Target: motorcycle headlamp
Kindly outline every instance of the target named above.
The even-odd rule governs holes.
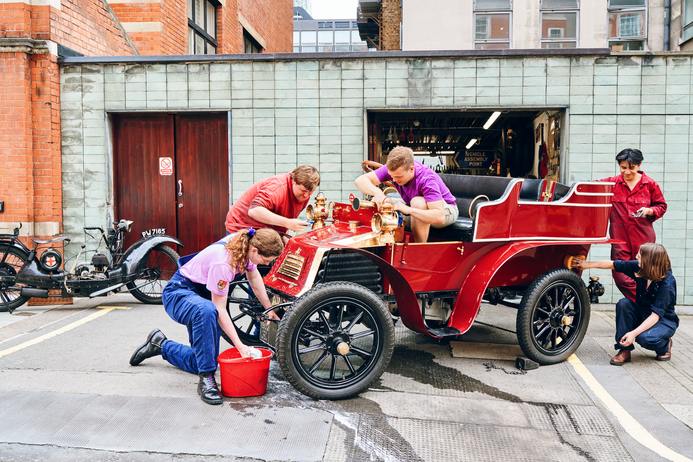
[[[123,231],[128,233],[131,232],[133,221],[123,219],[118,222],[117,227],[119,231]]]

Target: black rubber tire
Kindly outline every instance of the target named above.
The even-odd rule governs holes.
[[[379,378],[389,363],[394,347],[394,328],[389,311],[384,303],[375,293],[360,285],[346,282],[333,282],[316,286],[297,299],[279,324],[277,336],[277,360],[286,378],[297,390],[312,398],[336,400],[352,397],[367,389],[373,382]],[[337,347],[340,343],[347,343],[350,350],[344,355],[338,354]],[[329,367],[320,367],[329,362]]]
[[[6,245],[0,245],[0,275],[5,276],[16,276],[17,273],[28,260],[28,254],[17,248]],[[31,297],[21,296],[20,292],[15,290],[10,291],[5,288],[15,285],[14,280],[0,283],[0,312],[5,312],[12,311],[26,303]]]
[[[145,278],[151,281],[149,283],[137,288],[134,288],[143,282],[139,278],[127,284],[131,294],[139,301],[146,304],[162,304],[162,293],[165,286],[178,269],[178,260],[180,257],[173,249],[163,244],[159,244],[148,253],[147,257]]]
[[[575,352],[582,342],[588,327],[590,315],[590,304],[588,292],[582,279],[573,271],[562,268],[556,268],[543,273],[530,285],[524,295],[517,314],[516,329],[519,343],[526,356],[542,365],[548,365],[562,362]],[[571,322],[565,326],[561,321]]]
[[[260,341],[260,332],[262,325],[256,332],[254,320],[248,315],[242,312],[238,307],[239,303],[245,303],[254,306],[258,306],[258,310],[264,310],[259,301],[249,290],[247,279],[236,280],[231,283],[229,287],[229,292],[230,296],[227,303],[227,311],[233,323],[240,340],[246,345],[251,346],[266,346],[264,342]],[[246,299],[231,296],[236,288],[239,288],[247,294],[253,296]],[[230,338],[222,329],[222,336],[229,344],[234,345]]]

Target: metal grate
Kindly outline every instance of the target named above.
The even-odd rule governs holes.
[[[306,258],[293,253],[288,253],[281,265],[278,271],[278,273],[291,278],[295,280],[298,280],[304,263]]]

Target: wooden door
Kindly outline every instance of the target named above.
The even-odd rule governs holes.
[[[114,192],[116,221],[122,218],[134,220],[133,231],[126,239],[126,247],[139,240],[141,231],[155,228],[166,228],[169,235],[179,238],[184,244],[184,248],[178,249],[181,255],[186,255],[200,250],[225,235],[224,222],[228,207],[229,196],[227,114],[183,115],[160,114],[152,115],[118,115],[114,117]],[[171,158],[173,163],[171,173],[159,171],[160,158]]]
[[[227,114],[207,114],[205,115],[177,115],[175,123],[176,164],[177,198],[177,227],[179,236],[185,236],[185,254],[200,250],[226,235],[224,224],[229,205]]]

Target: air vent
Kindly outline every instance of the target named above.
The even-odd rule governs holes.
[[[305,258],[301,256],[297,255],[293,253],[288,253],[277,272],[283,275],[291,278],[298,281],[305,259]]]

